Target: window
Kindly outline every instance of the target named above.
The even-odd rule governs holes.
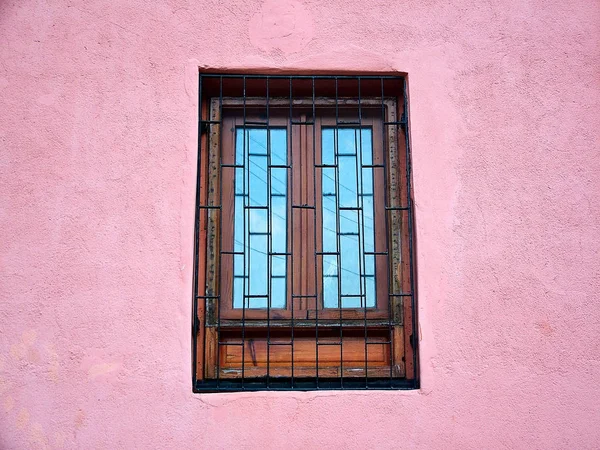
[[[194,295],[194,389],[201,392],[277,389],[326,389],[413,388],[417,386],[413,261],[413,236],[406,87],[403,76],[278,76],[201,74],[200,79],[200,104]]]

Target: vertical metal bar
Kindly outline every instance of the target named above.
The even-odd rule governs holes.
[[[200,191],[201,181],[200,177],[201,165],[202,103],[202,75],[199,73],[198,92],[198,133],[197,156],[196,190],[195,207],[194,232],[194,236],[193,265],[194,269],[193,274],[193,290],[192,313],[192,338],[193,342],[192,353],[192,379],[194,388],[197,378],[197,349],[198,327],[199,321],[197,303],[198,305],[198,280],[199,248],[198,243],[199,237],[200,215],[200,210],[199,206],[201,201],[200,196]],[[203,362],[202,367],[205,368],[204,355],[203,350]]]
[[[315,77],[312,77],[312,140],[313,172],[313,202],[312,204],[313,208],[314,240],[314,275],[315,325],[316,343],[315,347],[316,355],[316,388],[319,389],[319,322],[319,308],[317,290],[318,269],[317,258],[317,229],[316,206],[316,139],[316,116],[315,93]]]
[[[315,278],[315,335],[316,339],[315,352],[316,359],[315,366],[315,371],[317,378],[317,389],[319,389],[319,307],[317,293],[317,278],[318,274],[317,269],[317,213],[316,209],[313,209],[314,239],[314,243]],[[316,150],[316,145],[315,120],[316,116],[315,111],[315,77],[312,77],[312,110],[313,152],[313,202],[312,206],[315,207],[317,203],[317,162],[315,154]]]
[[[357,225],[359,229],[358,237],[359,267],[359,281],[361,305],[364,303],[364,320],[365,366],[365,387],[368,387],[368,338],[367,315],[366,290],[366,278],[364,274],[366,262],[364,252],[364,221],[363,198],[361,194],[363,189],[362,164],[362,116],[361,93],[361,80],[359,76],[357,79],[358,87],[358,106],[359,124],[358,128],[359,142],[356,142],[357,134],[355,130],[355,142],[356,180],[356,188],[358,221]],[[360,155],[360,165],[359,162],[359,153]]]
[[[413,358],[413,374],[416,386],[417,374],[417,346],[418,339],[416,315],[415,302],[414,270],[413,239],[413,212],[411,186],[411,168],[410,145],[409,132],[408,109],[407,84],[406,76],[403,76],[403,97],[404,109],[403,113],[405,122],[405,141],[406,163],[406,174],[408,210],[407,212],[408,220],[409,248],[410,274],[410,290],[412,318],[412,336]]]
[[[223,198],[222,193],[222,183],[223,173],[222,169],[223,163],[222,159],[223,150],[222,152],[223,120],[223,78],[219,76],[219,119],[220,123],[218,126],[220,127],[219,134],[219,144],[218,148],[219,154],[219,167],[218,171],[219,175],[219,228],[219,232],[222,233],[223,226],[222,213]],[[221,334],[220,330],[221,316],[222,287],[220,282],[218,283],[217,308],[217,353],[216,357],[217,363],[217,387],[219,386],[220,380],[220,350]],[[221,267],[222,253],[222,239],[219,237],[219,271]],[[215,274],[215,276],[220,277],[220,274]]]
[[[336,126],[334,136],[334,162],[335,166],[334,173],[334,178],[336,206],[336,258],[337,272],[338,294],[338,304],[340,328],[340,385],[343,389],[343,330],[342,321],[343,323],[341,288],[341,264],[340,213],[339,186],[340,182],[339,167],[339,106],[338,79],[336,76],[335,81],[335,122]]]
[[[295,380],[294,379],[294,294],[294,280],[295,276],[294,267],[294,212],[291,206],[294,202],[293,187],[294,186],[293,149],[293,83],[291,75],[289,78],[289,130],[288,134],[289,150],[288,162],[291,169],[289,173],[290,198],[288,203],[289,207],[285,209],[290,211],[291,248],[290,252],[291,256],[290,259],[291,289],[290,288],[291,295],[290,297],[291,311],[291,388],[294,389]]]
[[[250,162],[249,149],[246,148],[247,142],[246,135],[248,131],[246,127],[246,77],[242,76],[243,86],[243,142],[244,162],[243,166],[244,182],[243,192],[244,196],[243,225],[244,273],[242,315],[242,355],[241,386],[243,391],[245,387],[245,324],[246,305],[247,298],[246,288],[249,296],[250,292],[250,251],[249,249],[251,242],[248,234],[248,248],[246,245],[246,224],[250,211],[246,206],[250,206]],[[249,231],[249,220],[248,222],[248,233]]]
[[[389,377],[391,386],[393,375],[393,370],[395,343],[393,338],[392,319],[393,313],[391,291],[391,284],[393,280],[390,269],[392,265],[391,262],[392,256],[390,250],[390,238],[388,214],[392,212],[387,209],[389,205],[389,188],[387,177],[387,164],[389,152],[385,152],[386,147],[386,139],[387,127],[383,125],[386,121],[385,104],[384,80],[382,77],[380,81],[381,87],[381,103],[382,123],[382,146],[383,158],[382,158],[384,182],[384,212],[386,253],[388,280],[387,286],[388,312],[388,327],[389,339],[391,343],[390,350],[390,372]]]
[[[272,222],[272,202],[271,198],[272,194],[271,177],[271,150],[270,129],[269,120],[270,122],[269,107],[269,78],[267,75],[266,80],[266,125],[267,135],[266,139],[267,167],[267,231],[268,235],[267,250],[267,334],[267,373],[266,380],[267,390],[270,386],[270,313],[272,297],[272,291],[271,287],[272,279]]]

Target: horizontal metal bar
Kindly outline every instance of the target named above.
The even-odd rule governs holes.
[[[409,207],[387,207],[386,205],[385,209],[388,210],[390,210],[394,211],[394,210],[398,211],[402,211],[409,210]]]
[[[298,295],[294,294],[293,293],[292,298],[315,298],[318,296],[316,295]]]
[[[338,166],[334,164],[335,165],[327,164],[315,164],[315,167],[318,168],[337,168]]]
[[[244,169],[245,167],[245,165],[231,164],[221,164],[221,167],[224,168],[235,168]]]
[[[418,381],[404,378],[377,377],[369,377],[366,381],[364,377],[348,378],[329,378],[321,377],[286,377],[268,378],[264,377],[251,379],[208,379],[195,381],[194,393],[229,393],[245,391],[250,392],[269,390],[274,391],[309,391],[318,389],[337,390],[359,389],[388,390],[410,390],[418,388]]]
[[[315,125],[315,122],[306,122],[290,121],[290,124],[293,125],[299,125],[310,126]]]
[[[227,251],[221,251],[220,253],[224,255],[244,255],[245,253],[245,252]]]
[[[209,296],[203,295],[196,295],[196,299],[219,299],[220,297],[220,295],[213,295]]]
[[[364,329],[365,319],[342,319],[341,323],[339,318],[333,318],[319,317],[318,324],[316,319],[308,319],[300,317],[294,317],[294,319],[278,319],[271,317],[268,321],[266,317],[264,319],[258,320],[248,320],[244,323],[246,328],[258,328],[263,329],[268,326],[275,329],[298,328],[313,328],[317,326],[321,328],[349,328]],[[377,329],[388,328],[390,324],[390,319],[371,319],[367,318],[367,327]],[[232,329],[241,328],[241,321],[234,319],[226,320],[222,318],[220,325],[222,329]],[[326,311],[333,312],[339,312],[341,308],[327,308]],[[392,320],[390,325],[397,325],[396,321]],[[260,308],[266,313],[268,308]],[[302,312],[306,310],[296,310],[294,311]],[[346,309],[342,307],[342,312]],[[257,308],[252,309],[257,311]]]
[[[273,346],[292,346],[293,344],[293,342],[267,342],[268,345]]]
[[[244,206],[244,209],[263,210],[267,210],[270,208],[267,206],[249,205],[248,206]]]
[[[221,205],[217,206],[200,205],[199,204],[198,209],[221,209]]]
[[[297,209],[315,209],[315,206],[303,205],[292,205],[292,208]]]
[[[293,80],[297,79],[332,80],[387,80],[403,80],[405,76],[399,75],[290,75],[281,75],[253,74],[236,74],[228,73],[224,74],[210,73],[203,73],[199,75],[202,78],[213,78],[256,79],[280,79]]]

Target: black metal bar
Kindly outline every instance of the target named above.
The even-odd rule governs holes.
[[[243,245],[244,253],[247,253],[247,257],[244,255],[244,275],[248,274],[248,279],[243,281],[242,312],[242,342],[245,344],[246,306],[246,288],[250,293],[250,258],[251,252],[247,251],[246,240],[246,222],[250,214],[248,209],[249,205],[246,205],[246,197],[244,197],[243,226]],[[245,167],[243,171],[244,182],[243,193],[248,193],[248,203],[250,202],[249,198],[250,192],[250,163],[249,150],[246,149],[246,136],[248,131],[244,126],[243,131],[243,159]],[[242,390],[244,390],[245,372],[245,345],[242,344],[241,376],[242,386]],[[243,87],[243,123],[246,123],[246,77],[242,77]],[[251,243],[248,236],[248,248]],[[250,229],[248,223],[248,231]],[[247,152],[248,156],[246,157]]]
[[[217,387],[220,380],[220,359],[218,356],[220,353],[220,346],[219,342],[221,337],[221,330],[220,326],[221,318],[221,287],[219,282],[218,292],[219,298],[217,308],[217,362]],[[221,175],[223,172],[222,167],[223,163],[222,150],[222,143],[223,129],[222,125],[219,134],[219,205],[222,206],[223,204],[222,188],[223,184]],[[223,115],[223,79],[219,77],[219,121],[222,121]],[[221,266],[222,244],[222,239],[219,239],[219,267]],[[218,229],[222,230],[222,225],[223,223],[221,210],[219,213],[220,228]]]
[[[366,261],[364,243],[365,236],[364,211],[364,200],[361,194],[364,189],[362,162],[363,157],[362,140],[362,113],[361,90],[361,81],[359,77],[358,82],[358,110],[359,114],[358,135],[358,146],[356,142],[356,130],[355,133],[355,151],[357,154],[356,158],[357,178],[357,205],[361,204],[358,212],[359,220],[359,231],[363,231],[358,236],[359,255],[362,254],[362,265],[360,265],[361,261],[359,260],[360,283],[361,303],[363,302],[363,288],[365,292],[364,303],[364,323],[365,345],[365,386],[368,386],[368,347],[367,343],[368,337],[367,311],[366,284],[366,277],[363,277],[363,269],[366,275]],[[359,186],[359,175],[360,177],[360,189]],[[361,236],[362,238],[362,247],[361,244]],[[360,159],[358,156],[360,153]]]
[[[291,340],[292,344],[291,349],[291,388],[294,389],[294,344],[294,272],[294,259],[293,255],[294,251],[294,218],[293,209],[290,209],[289,216],[290,216],[291,244],[290,272],[291,294],[290,298],[291,318]],[[289,114],[288,139],[289,147],[288,160],[290,165],[293,166],[294,159],[293,154],[293,82],[291,76],[289,79]],[[293,189],[294,181],[293,168],[288,178],[289,182],[290,197],[289,204],[292,205],[294,201]],[[286,214],[288,209],[286,208]]]
[[[340,177],[339,172],[339,154],[338,150],[339,144],[339,114],[338,79],[336,76],[335,81],[335,122],[334,145],[334,181],[336,196],[336,250],[337,254],[336,263],[336,271],[338,287],[338,300],[339,320],[341,324],[343,320],[342,309],[343,305],[340,295],[342,291],[341,276],[342,269],[341,262],[341,244],[340,235],[341,229],[339,209],[340,207],[340,201],[339,197],[340,193],[339,184]],[[339,378],[342,389],[344,385],[343,368],[343,327],[340,326],[340,374]]]
[[[358,79],[365,80],[375,80],[386,79],[395,80],[402,79],[402,76],[394,75],[269,75],[270,79],[286,79],[290,80],[297,79],[303,79],[308,80],[312,79],[319,80],[332,80],[336,79],[341,80],[354,80]],[[237,73],[219,74],[203,73],[202,76],[206,78],[235,78],[256,79],[264,78],[268,75],[261,74],[247,74]]]
[[[313,182],[313,206],[313,226],[314,240],[313,238],[315,256],[314,257],[314,283],[315,295],[317,295],[317,287],[318,273],[317,256],[316,254],[318,246],[317,241],[318,237],[317,229],[316,206],[317,185],[316,180],[316,127],[313,125],[312,132]],[[315,82],[315,78],[312,76],[312,121],[314,125],[316,122]],[[315,349],[316,357],[315,370],[317,381],[317,389],[319,389],[318,381],[319,379],[319,346],[316,344]],[[316,301],[315,315],[316,331],[315,329],[316,341],[318,344],[319,336],[318,322],[319,320],[319,308],[318,301]]]
[[[266,111],[267,143],[266,147],[267,157],[267,200],[269,208],[268,214],[267,227],[268,236],[267,243],[267,251],[270,255],[272,251],[272,237],[271,233],[272,227],[272,211],[271,160],[271,150],[270,130],[269,123],[270,119],[269,108],[269,78],[267,75],[266,80]],[[270,375],[270,344],[271,346],[270,322],[272,295],[271,284],[272,286],[272,257],[267,255],[267,291],[268,295],[267,300],[267,373],[266,377],[267,389],[269,389]]]
[[[384,216],[386,243],[386,250],[389,256],[386,258],[388,279],[387,287],[388,301],[388,333],[392,342],[390,346],[390,369],[389,378],[391,383],[393,379],[393,370],[395,350],[395,345],[393,337],[393,329],[392,325],[393,307],[390,294],[392,290],[391,285],[393,283],[392,268],[392,258],[390,254],[390,241],[388,210],[384,209],[385,213]],[[384,181],[384,208],[388,208],[390,196],[388,192],[390,188],[387,181],[387,173],[388,169],[385,167],[389,157],[389,150],[388,155],[384,154],[382,159],[384,167],[383,173]],[[381,94],[381,119],[384,124],[386,122],[385,99],[385,90],[384,81],[382,78],[380,82]],[[386,148],[386,127],[382,128],[382,150]]]
[[[360,121],[339,121],[337,125],[342,127],[345,126],[360,126],[362,125]],[[360,100],[359,102],[359,109],[360,107]]]
[[[197,377],[197,343],[200,319],[198,316],[198,276],[199,254],[200,213],[200,207],[201,200],[200,196],[201,184],[201,162],[202,148],[201,144],[202,140],[201,136],[202,132],[202,77],[200,74],[198,85],[198,141],[197,146],[196,177],[195,213],[194,224],[193,277],[192,324],[192,380],[195,384]],[[204,353],[202,351],[203,362],[202,367],[205,368]],[[203,335],[203,344],[204,342],[204,333]]]
[[[232,393],[241,391],[241,379],[226,379],[217,387],[216,383],[212,380],[197,381],[194,387],[194,391],[198,393]],[[292,383],[292,379],[289,377],[271,380],[270,390],[277,391],[310,391],[316,389],[316,381],[314,377],[309,377],[296,380]],[[412,381],[403,378],[390,380],[389,378],[375,377],[369,379],[367,389],[388,390],[411,390],[416,387]],[[319,382],[321,389],[334,390],[357,389],[365,389],[363,380],[359,383],[357,379],[349,378],[328,378],[320,377]],[[266,390],[266,382],[264,377],[249,381],[245,381],[243,390],[251,392]]]
[[[416,317],[417,313],[415,301],[414,270],[413,237],[413,213],[412,204],[411,181],[411,167],[410,144],[408,118],[408,98],[406,77],[403,81],[403,104],[404,108],[403,115],[407,121],[405,132],[406,178],[408,213],[409,256],[410,268],[411,301],[412,321],[412,329],[413,337],[412,341],[413,349],[413,368],[416,388],[417,378],[416,374],[417,368],[417,353],[418,339],[414,338],[417,327]]]

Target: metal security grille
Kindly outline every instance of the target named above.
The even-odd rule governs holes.
[[[413,251],[413,225],[406,79],[398,76],[310,76],[201,74],[199,82],[199,130],[197,195],[195,227],[193,329],[193,379],[195,392],[219,392],[249,390],[391,389],[417,388],[416,320]]]

